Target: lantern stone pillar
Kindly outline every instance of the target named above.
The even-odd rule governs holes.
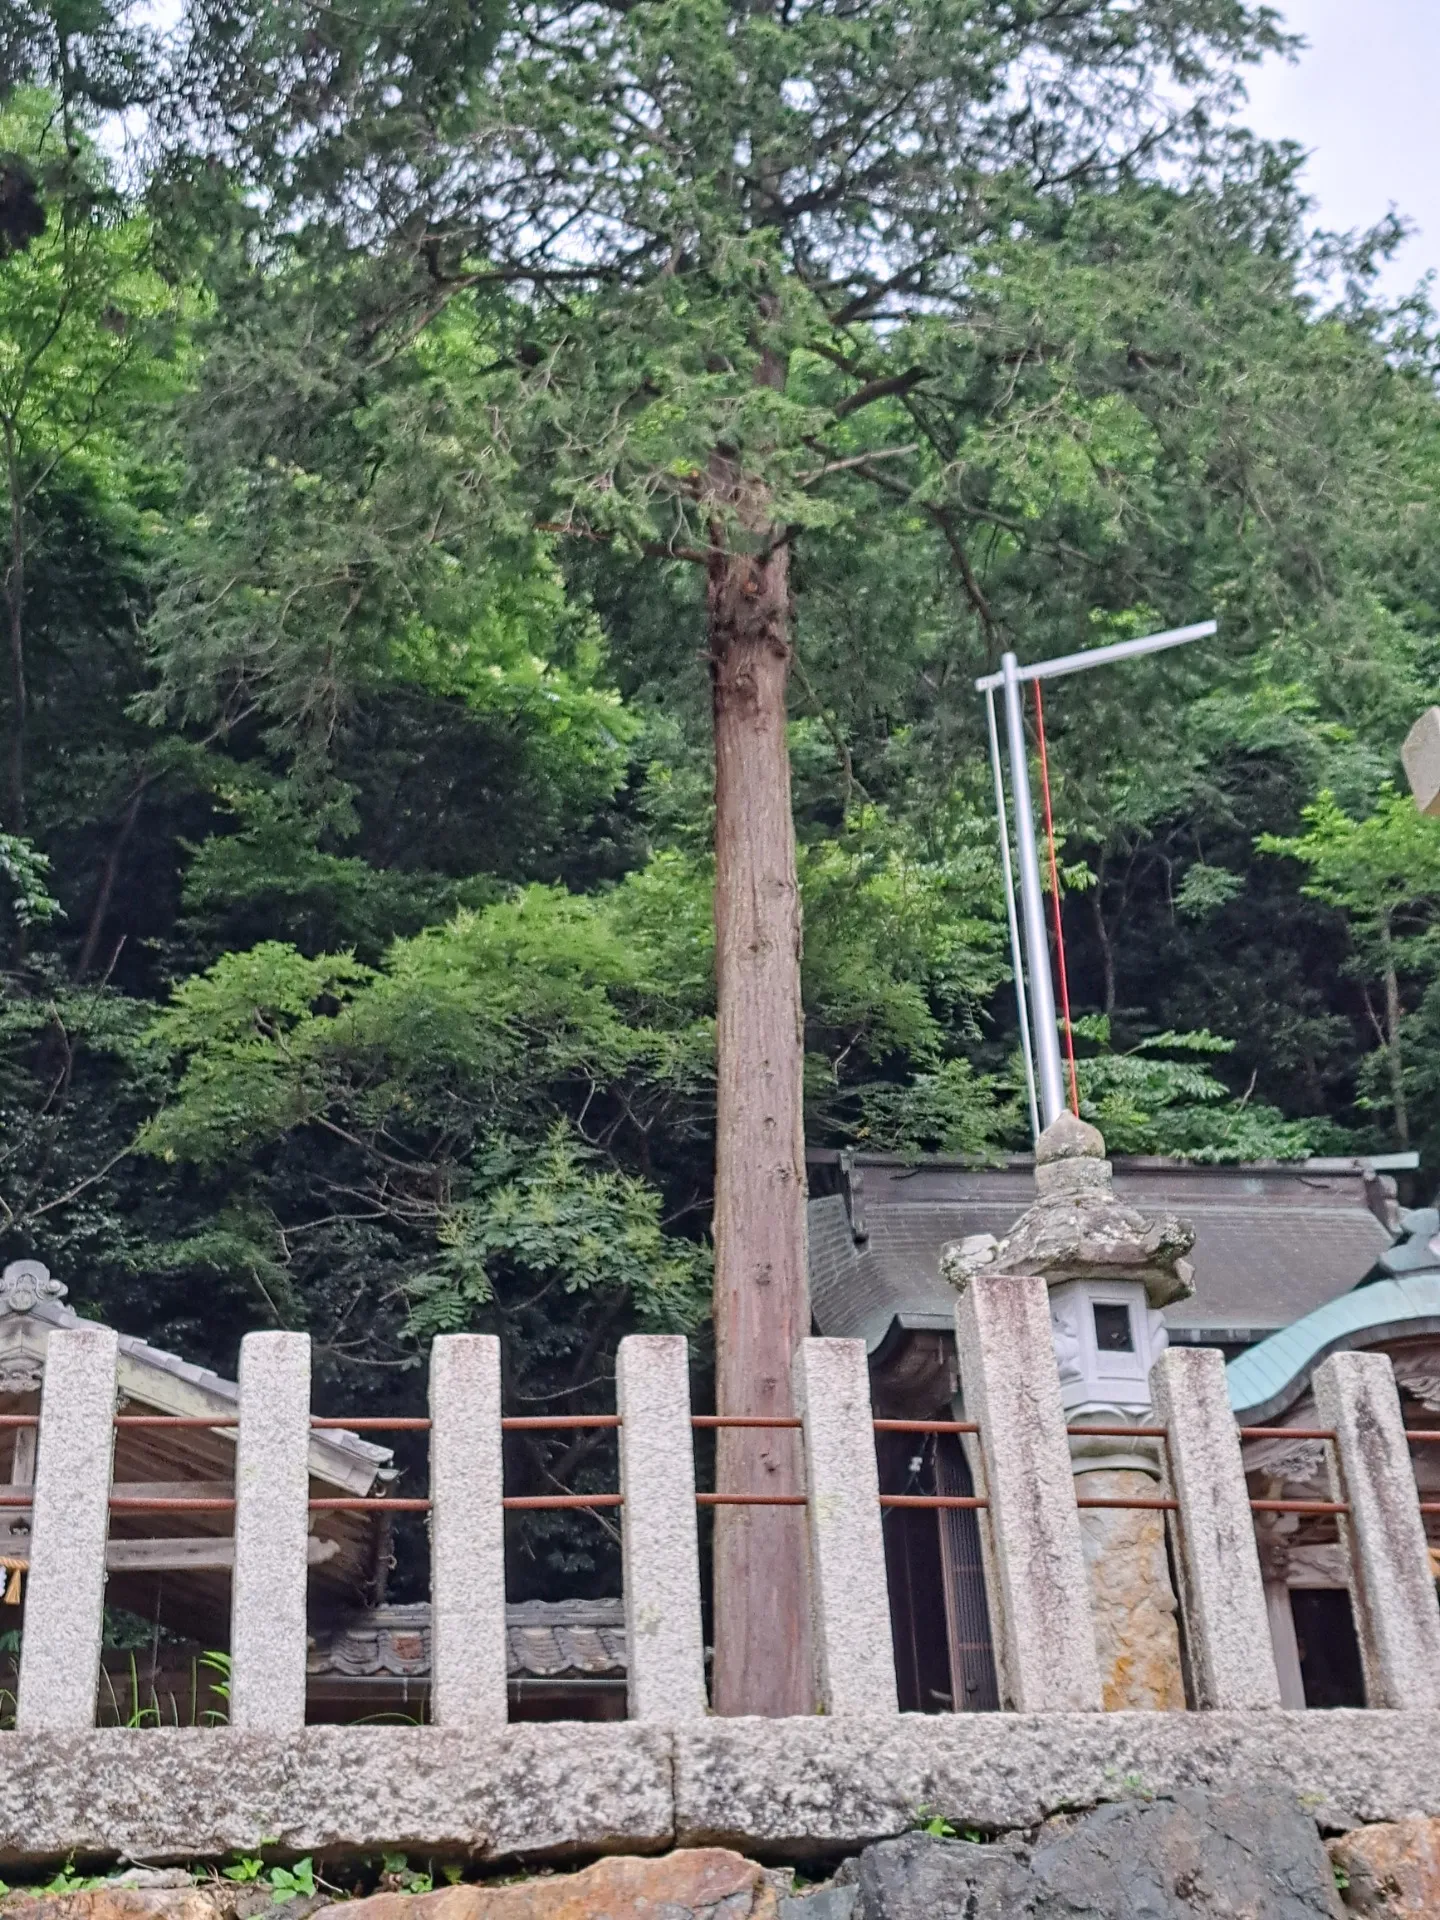
[[[1188,1256],[1194,1232],[1173,1216],[1150,1219],[1117,1199],[1099,1130],[1065,1112],[1045,1130],[1036,1146],[1036,1201],[1003,1239],[975,1235],[945,1252],[942,1270],[961,1290],[981,1273],[1023,1273],[1045,1279],[1049,1292],[1052,1338],[1067,1424],[1126,1427],[1152,1424],[1149,1372],[1168,1342],[1161,1309],[1194,1292]],[[1082,1507],[1080,1519],[1105,1709],[1181,1709],[1186,1705],[1175,1596],[1168,1565],[1163,1509],[1128,1507]],[[1070,1437],[1077,1497],[1102,1500],[1156,1499],[1161,1493],[1159,1441],[1123,1435]]]

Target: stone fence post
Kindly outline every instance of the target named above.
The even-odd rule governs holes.
[[[819,1707],[828,1714],[895,1714],[898,1705],[867,1352],[862,1340],[806,1338],[797,1349],[793,1372],[796,1403],[803,1421],[813,1625]]]
[[[1256,1539],[1236,1424],[1229,1400],[1223,1356],[1216,1348],[1171,1349],[1161,1355],[1150,1375],[1156,1421],[1169,1429],[1162,1451],[1163,1483],[1179,1504],[1175,1533],[1181,1605],[1196,1707],[1244,1710],[1279,1708],[1281,1700]]]
[[[93,1727],[100,1668],[119,1337],[107,1327],[88,1326],[53,1330],[47,1343],[33,1499],[29,1578],[15,1723],[20,1732],[71,1732]]]
[[[239,1423],[236,1453],[230,1692],[230,1726],[240,1731],[282,1734],[304,1727],[306,1696],[310,1376],[310,1339],[301,1333],[268,1331],[249,1334],[241,1341]]]
[[[508,1716],[500,1355],[499,1339],[490,1335],[454,1334],[437,1337],[432,1344],[429,1381],[432,1596],[431,1719],[440,1726],[504,1727]]]
[[[957,1349],[967,1417],[980,1424],[978,1454],[989,1507],[982,1533],[1003,1705],[1022,1712],[1100,1710],[1102,1699],[1090,1594],[1059,1382],[1052,1345],[1048,1291],[1043,1278],[996,1272],[974,1276],[966,1283],[956,1308]]]
[[[631,1335],[620,1342],[616,1368],[617,1406],[620,1416],[620,1468],[623,1581],[628,1672],[628,1714],[634,1720],[667,1723],[703,1718],[707,1711],[687,1340],[679,1335]]]
[[[1312,1378],[1320,1422],[1336,1431],[1330,1458],[1332,1497],[1348,1503],[1349,1513],[1339,1520],[1340,1538],[1348,1550],[1350,1587],[1368,1707],[1420,1709],[1440,1707],[1440,1617],[1415,1479],[1391,1362],[1383,1353],[1340,1352],[1323,1362]]]

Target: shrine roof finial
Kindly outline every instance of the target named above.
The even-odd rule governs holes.
[[[48,1269],[42,1262],[32,1259],[20,1259],[8,1263],[0,1274],[0,1313],[28,1313],[42,1301],[60,1301],[69,1290],[63,1283],[52,1277]]]

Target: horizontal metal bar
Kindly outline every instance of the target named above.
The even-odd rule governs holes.
[[[793,1417],[699,1415],[692,1417],[692,1427],[700,1429],[730,1429],[747,1428],[770,1429],[799,1429],[802,1425],[801,1419]]]
[[[1348,1503],[1319,1501],[1268,1499],[1253,1499],[1248,1503],[1253,1511],[1260,1512],[1326,1514],[1344,1514],[1350,1511]]]
[[[1168,1438],[1167,1428],[1161,1426],[1119,1425],[1073,1425],[1066,1428],[1067,1435],[1079,1437],[1109,1437]]]
[[[109,1503],[111,1510],[119,1512],[229,1512],[234,1510],[236,1503],[234,1497],[169,1497],[135,1498],[120,1496],[112,1496]]]
[[[876,1419],[872,1424],[876,1432],[900,1432],[946,1434],[979,1434],[979,1427],[977,1422],[949,1421],[923,1421]]]
[[[1334,1441],[1336,1437],[1334,1429],[1270,1427],[1242,1427],[1238,1430],[1240,1439],[1292,1439]]]
[[[1413,1430],[1405,1429],[1404,1436],[1407,1441],[1425,1443],[1440,1443],[1440,1429]]]
[[[953,1509],[976,1510],[989,1509],[988,1499],[976,1496],[881,1495],[880,1500],[881,1508]]]
[[[1173,648],[1217,633],[1217,621],[1212,620],[1125,641],[1115,642],[1019,668],[1018,677],[1020,681],[1045,680],[1069,676],[1090,668]],[[995,691],[1004,685],[1004,674],[996,673],[976,679],[975,687],[978,692]]]
[[[588,1495],[537,1496],[507,1496],[502,1501],[502,1507],[508,1510],[566,1509],[584,1509],[621,1506],[624,1497],[618,1492]]]
[[[1082,1509],[1119,1509],[1179,1511],[1179,1502],[1171,1498],[1153,1497],[1122,1498],[1118,1497],[1088,1497],[1077,1497],[1076,1506]]]
[[[697,1504],[703,1506],[753,1505],[758,1506],[806,1506],[807,1495],[766,1495],[699,1493],[696,1497]]]
[[[0,1428],[13,1428],[37,1426],[39,1422],[39,1414],[0,1414]]]
[[[356,1418],[311,1416],[310,1424],[313,1429],[340,1429],[359,1432],[370,1431],[395,1431],[428,1430],[432,1424],[428,1417],[360,1417]]]
[[[309,1500],[306,1505],[310,1511],[331,1512],[360,1512],[371,1511],[381,1514],[399,1512],[428,1512],[432,1504],[429,1499],[413,1498],[370,1497],[318,1498]]]
[[[564,1430],[592,1428],[599,1429],[616,1429],[623,1423],[619,1414],[604,1415],[546,1416],[508,1416],[501,1419],[502,1431],[522,1431],[551,1429]]]
[[[1422,1515],[1429,1515],[1440,1514],[1440,1502],[1421,1502],[1419,1506],[1419,1510]]]
[[[141,1415],[115,1414],[113,1422],[116,1427],[131,1428],[206,1429],[239,1427],[239,1415],[178,1416],[154,1414]]]

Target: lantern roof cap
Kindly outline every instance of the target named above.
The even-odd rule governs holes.
[[[1162,1308],[1194,1294],[1193,1270],[1188,1259],[1195,1237],[1193,1228],[1171,1213],[1149,1216],[1118,1198],[1100,1130],[1066,1112],[1048,1126],[1037,1141],[1035,1160],[1036,1199],[1002,1239],[976,1234],[945,1250],[940,1267],[945,1278],[961,1293],[981,1274],[1038,1274],[1050,1287],[1081,1279],[1140,1282],[1152,1307]]]

